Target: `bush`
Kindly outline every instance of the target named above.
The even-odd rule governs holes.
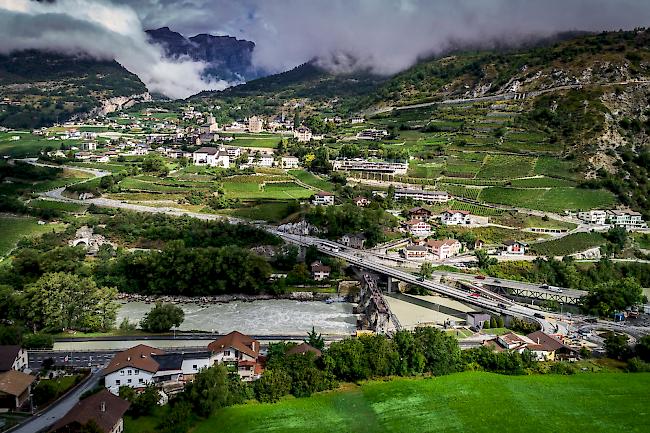
[[[282,370],[275,370],[269,369],[264,372],[263,376],[254,383],[254,391],[257,399],[261,402],[277,402],[282,397],[290,393],[291,387],[291,379],[287,373]]]
[[[157,303],[154,308],[145,315],[140,324],[143,330],[150,332],[160,333],[170,331],[174,327],[180,326],[184,319],[184,313],[181,308],[172,304],[167,304]]]
[[[552,364],[549,370],[549,372],[553,374],[568,375],[572,375],[576,372],[575,368],[571,365],[565,362],[558,362],[553,364]]]
[[[52,335],[40,333],[35,334],[31,334],[24,336],[23,341],[23,347],[27,349],[51,349],[54,343],[54,339]]]

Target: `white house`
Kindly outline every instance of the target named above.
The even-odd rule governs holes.
[[[105,386],[111,393],[118,395],[120,386],[127,386],[133,388],[143,388],[154,382],[154,375],[158,372],[159,366],[158,362],[154,358],[155,355],[165,354],[163,350],[144,345],[138,345],[129,349],[116,353],[108,365],[103,371]]]
[[[346,234],[342,236],[340,240],[342,244],[348,247],[359,249],[363,249],[365,245],[366,237],[361,233],[357,234]]]
[[[431,225],[424,221],[418,220],[411,220],[404,223],[405,227],[409,234],[413,236],[420,237],[428,237],[431,233]]]
[[[230,159],[236,159],[240,157],[242,152],[242,151],[240,147],[226,146],[225,149]]]
[[[312,133],[310,129],[303,126],[298,128],[294,130],[293,137],[297,139],[298,142],[309,142],[312,138]]]
[[[395,199],[411,199],[415,201],[422,201],[432,203],[442,203],[446,202],[450,200],[450,196],[447,192],[439,191],[418,190],[410,189],[395,189]]]
[[[274,163],[274,157],[272,154],[261,153],[253,155],[248,157],[248,164],[257,166],[262,167],[272,167]]]
[[[218,149],[213,147],[201,147],[192,154],[194,165],[206,165],[212,167],[229,167],[230,163],[230,158],[227,151],[222,149]]]
[[[282,157],[281,160],[281,165],[283,169],[291,169],[298,168],[300,163],[299,164],[299,159],[296,157],[288,156],[290,157]]]
[[[316,261],[311,264],[311,268],[312,278],[317,281],[320,281],[329,278],[331,271],[330,267],[323,264],[319,261]]]
[[[334,170],[339,171],[346,171],[351,172],[358,171],[362,172],[379,173],[394,175],[403,175],[407,174],[408,168],[408,163],[397,163],[381,161],[372,161],[359,158],[354,159],[336,160],[330,161]]]
[[[334,194],[327,192],[322,191],[315,194],[313,200],[312,199],[312,204],[325,206],[334,205],[334,201],[335,197]]]
[[[366,122],[364,121],[366,120],[362,117],[355,117],[351,118],[351,124],[358,124]]]
[[[460,252],[461,248],[461,244],[458,240],[454,239],[446,239],[444,240],[430,240],[427,242],[427,246],[434,257],[439,260],[443,260],[456,255]]]
[[[380,140],[388,135],[388,131],[384,130],[379,130],[372,128],[361,131],[357,133],[356,138],[362,140]]]
[[[578,218],[583,221],[590,224],[599,225],[606,225],[607,215],[606,211],[602,210],[591,210],[587,212],[578,212]]]
[[[446,225],[467,225],[471,224],[471,215],[469,212],[460,210],[447,210],[441,213],[441,222]]]
[[[507,240],[503,242],[504,248],[502,252],[503,255],[524,255],[525,251],[528,246],[526,243],[513,240]]]
[[[13,370],[23,372],[28,368],[28,352],[20,346],[16,345],[0,345],[0,372],[3,372]]]
[[[230,333],[212,342],[207,346],[210,353],[210,360],[212,364],[219,363],[224,363],[236,366],[240,378],[245,381],[251,381],[260,377],[262,368],[258,361],[260,344],[257,340],[236,331]]]
[[[631,229],[646,228],[647,224],[643,220],[641,213],[635,211],[629,210],[611,210],[607,212],[607,221],[611,224],[618,227],[623,227],[627,229]]]

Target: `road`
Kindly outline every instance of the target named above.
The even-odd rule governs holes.
[[[65,415],[69,410],[73,408],[78,401],[83,393],[93,388],[98,384],[102,374],[101,369],[96,369],[87,380],[67,395],[42,412],[37,414],[10,431],[12,433],[36,433],[46,429]]]

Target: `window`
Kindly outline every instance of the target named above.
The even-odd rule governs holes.
[[[139,378],[139,383],[143,383],[144,382],[143,378]]]
[[[224,351],[224,356],[230,356],[230,351],[228,350],[226,351]]]
[[[121,376],[125,375],[125,371],[124,370],[120,370],[120,374]]]
[[[119,386],[121,383],[121,381],[119,380],[114,381],[117,383],[115,384]]]
[[[193,369],[196,370],[197,370],[197,365],[193,365]]]
[[[128,370],[128,375],[132,375],[132,370]]]
[[[139,375],[139,370],[137,369],[135,369],[134,372],[135,375]]]
[[[129,384],[132,383],[132,379],[128,379],[128,381],[127,381]]]

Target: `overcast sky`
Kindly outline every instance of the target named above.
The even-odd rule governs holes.
[[[114,58],[140,77],[151,90],[160,91],[174,97],[183,97],[204,89],[221,89],[230,83],[202,81],[199,73],[205,65],[187,60],[173,63],[163,58],[160,49],[147,43],[143,30],[166,26],[190,36],[199,33],[226,34],[255,42],[254,62],[256,66],[272,71],[282,71],[317,57],[320,64],[334,70],[345,71],[363,67],[380,74],[393,74],[410,66],[420,57],[442,52],[452,43],[487,43],[494,40],[515,42],[531,36],[543,36],[566,30],[612,30],[648,26],[650,22],[650,0],[57,0],[53,2],[38,2],[30,0],[0,0],[0,52],[29,48],[47,48],[70,53],[82,52],[101,58]]]

